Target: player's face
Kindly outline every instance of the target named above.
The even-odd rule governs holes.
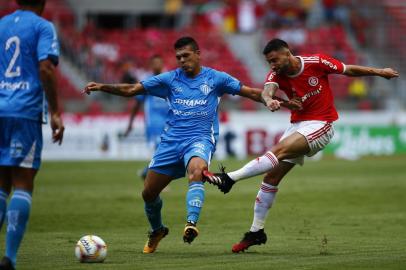
[[[186,74],[191,75],[196,75],[199,69],[200,63],[200,52],[199,50],[195,50],[190,46],[188,45],[186,46],[176,50],[176,57],[179,67],[183,69]]]
[[[288,70],[290,65],[289,58],[289,51],[287,51],[282,49],[277,51],[272,51],[265,55],[265,57],[270,66],[272,70],[278,74],[280,74],[284,73]]]
[[[162,72],[163,68],[163,60],[160,58],[156,57],[151,60],[150,65],[151,71],[155,74],[160,74]]]

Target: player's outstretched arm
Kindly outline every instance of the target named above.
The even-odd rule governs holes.
[[[344,74],[348,76],[379,76],[388,79],[399,77],[399,72],[391,68],[376,68],[363,66],[355,65],[346,65],[346,68]]]
[[[52,131],[52,138],[54,143],[58,142],[59,146],[62,143],[64,131],[64,127],[63,123],[59,109],[56,86],[56,80],[55,66],[49,59],[41,61],[39,64],[40,78],[45,92],[48,103],[51,116],[50,123]]]
[[[90,94],[92,92],[99,91],[115,95],[123,96],[128,97],[146,93],[144,88],[142,84],[141,83],[131,84],[106,84],[93,82],[89,82],[86,86],[83,92],[84,93]]]
[[[275,96],[275,92],[279,89],[278,88],[277,84],[272,83],[268,83],[264,85],[264,89],[261,94],[261,98],[263,103],[267,108],[273,112],[280,109],[280,107],[284,107],[291,110],[300,110],[303,108],[301,99],[298,97],[293,97],[292,99],[288,100],[281,98]]]
[[[240,90],[239,95],[250,99],[257,102],[263,102],[261,98],[261,94],[262,90],[257,88],[254,88],[243,85]]]

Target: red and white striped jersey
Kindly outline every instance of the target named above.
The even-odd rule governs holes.
[[[318,120],[331,122],[338,119],[338,115],[334,105],[334,100],[328,79],[328,74],[341,74],[345,72],[345,64],[338,60],[326,55],[320,54],[303,56],[297,56],[301,62],[301,70],[295,75],[291,76],[283,75],[279,75],[272,71],[267,76],[265,84],[275,83],[279,89],[285,92],[289,98],[296,96],[301,98],[303,105],[303,109],[299,111],[296,110],[291,112],[291,123],[295,122],[309,120]]]

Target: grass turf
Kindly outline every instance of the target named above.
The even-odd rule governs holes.
[[[185,222],[185,197],[187,186],[185,178],[170,183],[170,191],[162,194],[164,202],[163,214],[164,222],[170,229],[170,233],[161,243],[156,253],[146,255],[141,253],[146,238],[147,226],[141,196],[142,184],[135,172],[144,166],[146,162],[45,162],[37,178],[30,223],[18,257],[17,269],[187,269],[365,269],[406,269],[406,156],[376,158],[372,157],[354,162],[344,161],[327,158],[319,162],[308,162],[303,168],[295,168],[281,184],[278,196],[267,222],[268,244],[254,247],[242,254],[231,254],[231,245],[240,240],[244,232],[248,230],[251,224],[253,204],[261,179],[259,177],[238,183],[228,195],[223,195],[213,186],[206,185],[206,199],[199,223],[200,236],[190,245],[182,243],[182,233]],[[80,264],[74,257],[75,242],[84,234],[95,234],[103,238],[108,244],[108,258],[103,264]],[[244,161],[229,160],[224,162],[229,170],[238,168]],[[0,252],[4,250],[4,227],[0,236]]]

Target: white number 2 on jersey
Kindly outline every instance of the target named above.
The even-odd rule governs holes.
[[[21,70],[20,66],[15,67],[15,71],[13,71],[14,66],[18,57],[20,53],[20,39],[16,36],[12,36],[14,37],[10,37],[6,42],[6,45],[5,50],[9,50],[10,49],[12,44],[14,43],[15,45],[15,50],[7,69],[6,68],[5,77],[9,78],[16,77],[21,75]]]

